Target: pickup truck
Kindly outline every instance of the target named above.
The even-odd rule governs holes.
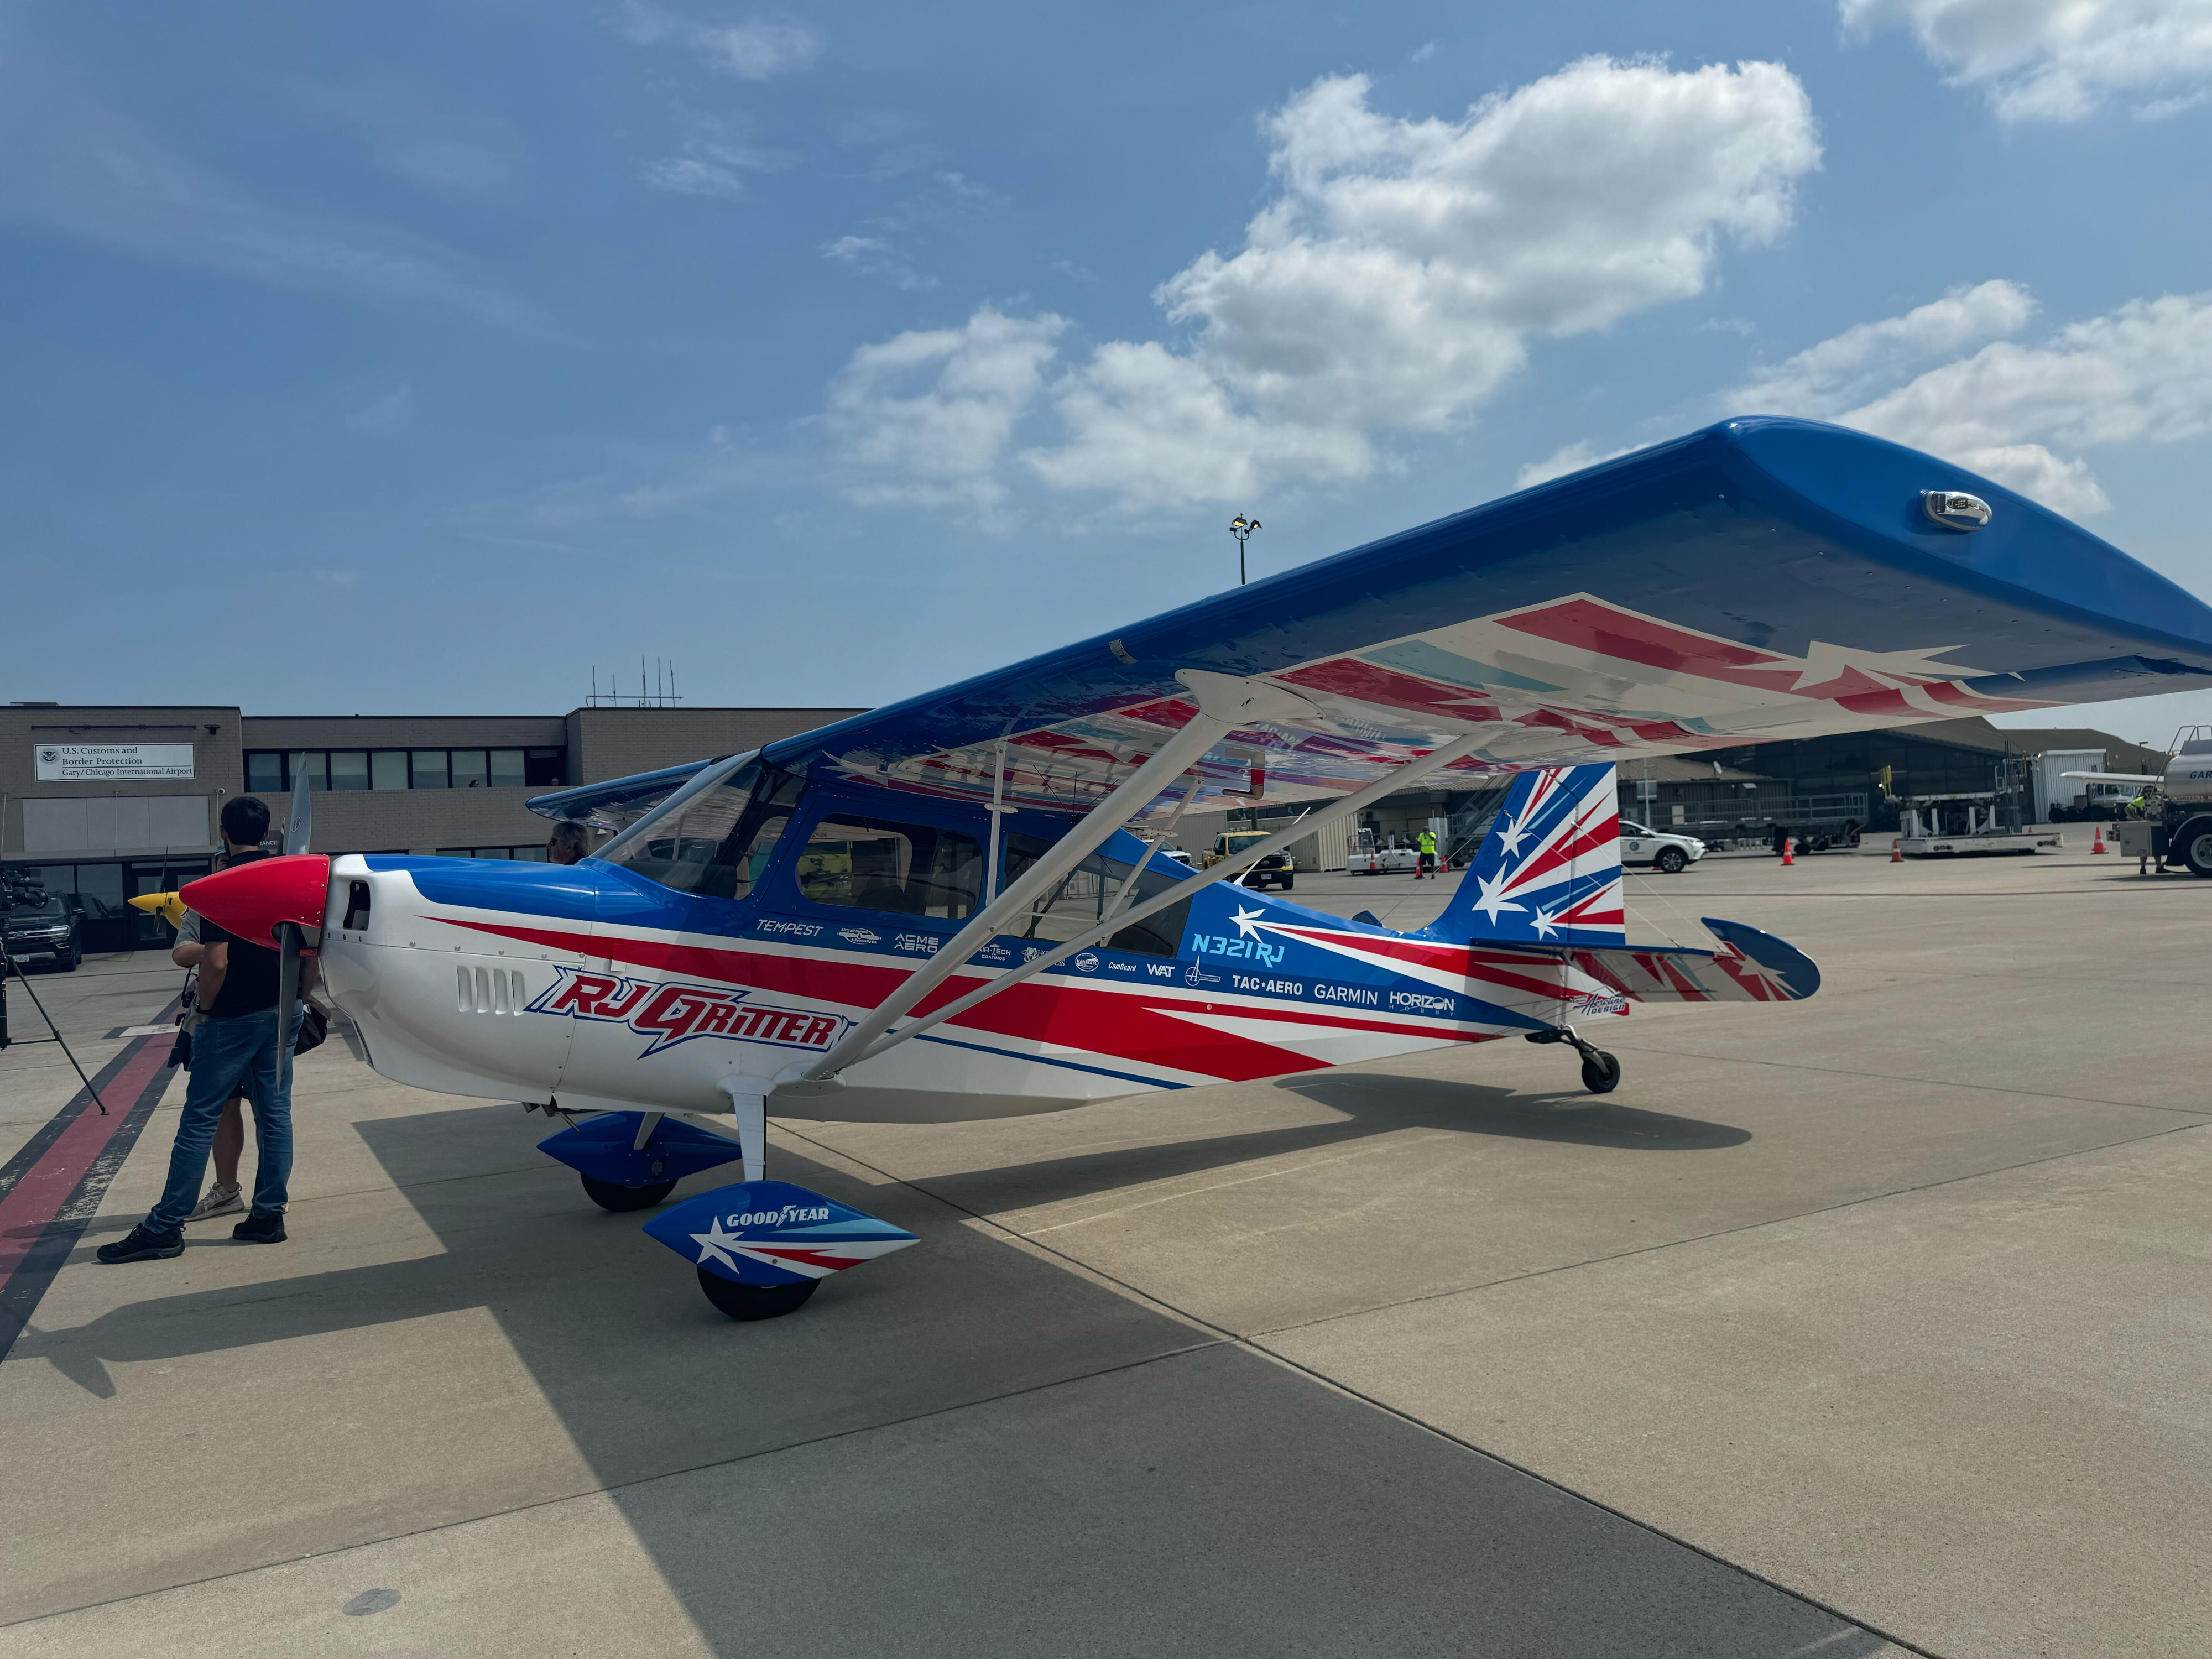
[[[1294,887],[1295,865],[1289,854],[1280,852],[1265,856],[1236,879],[1237,884],[1254,890],[1271,885],[1287,892]],[[1267,830],[1240,830],[1226,831],[1217,836],[1206,862],[1209,865],[1236,854],[1274,833]]]

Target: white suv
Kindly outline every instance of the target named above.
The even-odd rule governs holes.
[[[1677,873],[1705,855],[1707,846],[1697,838],[1683,835],[1658,832],[1624,818],[1620,823],[1620,856],[1624,864],[1649,863],[1662,873]]]

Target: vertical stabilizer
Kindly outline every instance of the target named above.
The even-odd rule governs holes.
[[[1625,941],[1615,769],[1610,763],[1533,770],[1520,775],[1443,914],[1419,937],[1449,939],[1618,945]]]

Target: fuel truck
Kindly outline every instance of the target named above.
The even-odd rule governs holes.
[[[2171,867],[2181,867],[2199,877],[2212,878],[2212,727],[2186,727],[2163,775],[2069,772],[2063,777],[2096,782],[2142,785],[2142,817],[2125,819],[2114,827],[2120,853],[2137,857],[2140,867],[2148,868],[2154,860],[2160,873]]]

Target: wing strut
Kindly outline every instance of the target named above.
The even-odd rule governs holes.
[[[965,927],[825,1054],[785,1073],[782,1082],[818,1081],[832,1076],[867,1049],[897,1019],[966,963],[974,952],[994,938],[1003,920],[1025,910],[1115,832],[1146,810],[1165,788],[1233,730],[1295,713],[1310,715],[1311,704],[1289,688],[1205,671],[1183,669],[1176,677],[1194,695],[1200,710],[1130,776],[1093,806],[1072,830],[967,923]]]
[[[1492,733],[1480,729],[1393,769],[1389,774],[1361,789],[1305,814],[1289,827],[1122,913],[1116,913],[1074,939],[988,981],[960,998],[884,1036],[852,1058],[837,1061],[841,1067],[870,1059],[1094,945],[1131,925],[1182,901],[1205,886],[1238,876],[1260,860],[1406,786],[1420,776],[1449,764],[1472,752]]]

